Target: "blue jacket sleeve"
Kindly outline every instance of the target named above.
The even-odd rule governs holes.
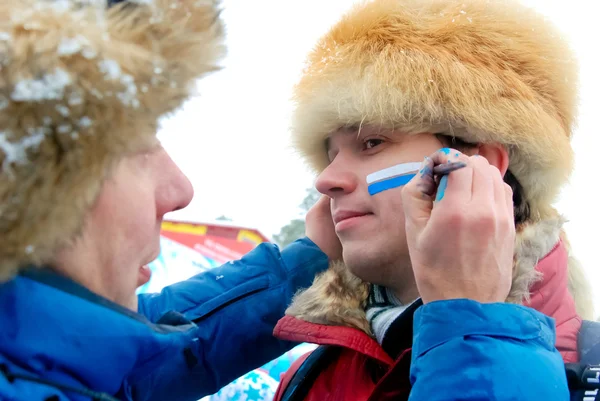
[[[263,243],[240,259],[202,273],[189,279],[164,288],[159,294],[140,294],[138,311],[155,324],[165,313],[174,311],[184,315],[190,322],[206,318],[211,314],[221,311],[230,316],[233,309],[241,307],[251,310],[250,305],[236,305],[234,301],[243,299],[255,294],[252,302],[260,302],[261,297],[276,292],[279,296],[276,303],[272,303],[268,308],[281,318],[294,293],[300,289],[310,286],[316,274],[328,268],[328,258],[308,237],[293,242],[281,252],[275,244]]]
[[[310,286],[316,274],[328,268],[328,258],[313,242],[307,239],[302,239],[293,243],[280,252],[278,247],[272,244],[262,244],[242,258],[165,288],[158,294],[139,295],[139,312],[155,323],[166,314],[175,312],[196,325],[192,348],[194,352],[194,368],[181,370],[175,367],[177,360],[186,352],[174,352],[171,360],[161,368],[155,378],[147,381],[152,383],[152,399],[187,399],[184,394],[200,396],[214,393],[233,380],[277,357],[297,344],[276,339],[273,335],[274,327],[298,290]]]
[[[469,300],[455,300],[433,302],[423,306],[415,313],[411,371],[410,377],[413,387],[410,396],[410,401],[483,400],[525,400],[538,399],[548,401],[570,400],[563,360],[555,347],[555,327],[552,319],[530,308],[509,304],[482,304]]]

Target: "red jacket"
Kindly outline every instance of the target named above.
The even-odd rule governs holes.
[[[394,361],[373,338],[360,330],[348,327],[323,325],[306,322],[287,315],[277,325],[274,333],[279,338],[292,341],[313,343],[321,345],[335,345],[341,347],[340,353],[328,364],[314,382],[304,401],[342,400],[365,401],[375,400],[379,401],[407,399],[410,391],[409,373],[411,358],[410,342]],[[581,319],[575,311],[575,304],[567,288],[567,250],[561,240],[547,256],[540,260],[535,269],[543,274],[543,279],[531,288],[530,306],[555,319],[557,336],[556,345],[565,362],[577,362],[577,334],[581,325]],[[295,362],[289,371],[284,374],[274,400],[279,401],[291,378],[306,358],[308,353]]]

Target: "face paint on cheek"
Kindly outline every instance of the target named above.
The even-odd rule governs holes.
[[[380,192],[390,189],[406,185],[416,174],[421,167],[421,163],[404,163],[380,170],[368,175],[366,179],[369,193],[372,196]]]

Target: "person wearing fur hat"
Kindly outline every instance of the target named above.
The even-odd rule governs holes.
[[[297,296],[274,331],[283,340],[313,342],[321,346],[296,362],[283,378],[275,399],[281,401],[436,399],[440,400],[569,399],[564,364],[599,362],[598,330],[590,339],[581,337],[593,317],[591,290],[569,248],[562,226],[563,220],[551,205],[571,172],[573,155],[570,142],[576,111],[577,64],[568,45],[544,17],[514,1],[491,2],[482,0],[373,0],[356,5],[316,44],[296,89],[292,131],[296,148],[319,175],[315,187],[331,199],[332,216],[343,248],[343,263],[335,263],[306,290]],[[432,169],[437,163],[463,161],[467,166],[433,182]],[[509,193],[510,219],[516,232],[506,228],[504,195]],[[413,164],[433,154],[420,168]]]
[[[296,344],[273,337],[273,330],[297,290],[308,287],[317,273],[328,268],[328,258],[320,248],[335,256],[337,241],[326,242],[334,234],[327,203],[322,201],[307,215],[307,238],[297,241],[281,252],[274,244],[262,244],[242,259],[164,289],[160,294],[135,295],[136,288],[149,279],[149,269],[142,267],[158,256],[162,215],[186,206],[192,198],[192,186],[160,145],[156,137],[158,118],[177,109],[190,95],[195,80],[214,70],[223,52],[222,27],[217,3],[211,0],[160,0],[125,3],[107,9],[106,0],[20,0],[0,3],[0,391],[0,400],[65,400],[195,400],[215,392],[234,379],[290,350]]]

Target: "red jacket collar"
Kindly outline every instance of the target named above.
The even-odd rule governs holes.
[[[330,326],[312,323],[301,320],[291,316],[286,316],[279,321],[274,330],[274,335],[279,338],[284,340],[298,342],[306,342],[321,345],[336,345],[351,349],[355,351],[363,354],[389,366],[393,365],[394,361],[373,338],[358,329],[341,326]]]

